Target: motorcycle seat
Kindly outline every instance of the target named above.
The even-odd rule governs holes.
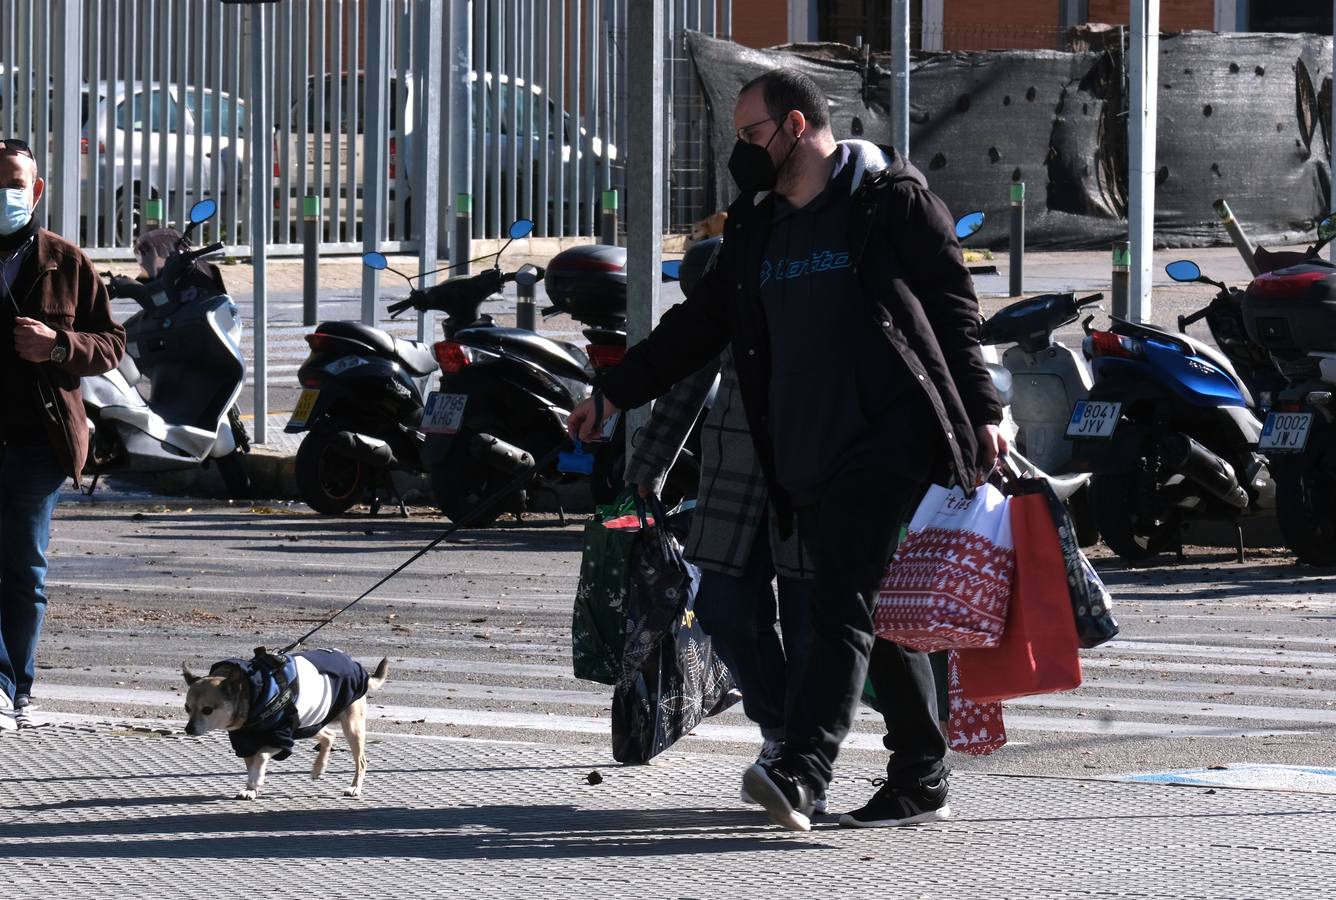
[[[357,323],[338,321],[329,321],[320,323],[317,330],[324,333],[357,341],[364,344],[378,355],[397,360],[414,375],[421,376],[434,372],[438,367],[430,345],[398,339],[383,330]]]
[[[398,339],[394,339],[394,345],[395,355],[410,373],[416,376],[428,375],[437,370],[438,365],[430,344]]]
[[[395,339],[385,331],[358,323],[339,321],[329,321],[320,323],[316,331],[361,342],[377,353],[384,356],[396,356]]]

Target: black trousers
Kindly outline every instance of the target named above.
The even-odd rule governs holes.
[[[939,726],[935,683],[928,655],[874,637],[873,614],[876,596],[884,571],[897,546],[901,524],[909,519],[928,484],[920,478],[907,478],[888,468],[845,472],[831,481],[817,504],[797,509],[799,534],[815,565],[815,590],[809,663],[798,699],[786,729],[784,765],[807,779],[820,792],[829,784],[838,751],[851,726],[866,678],[870,676],[889,731],[884,741],[892,755],[887,777],[892,783],[908,787],[931,782],[945,774],[946,743]]]

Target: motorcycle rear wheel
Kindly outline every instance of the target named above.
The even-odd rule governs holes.
[[[370,466],[341,452],[333,445],[332,436],[322,432],[308,432],[298,448],[295,461],[295,476],[298,493],[302,500],[315,511],[327,515],[341,515],[361,500],[372,480],[373,474]]]
[[[1153,479],[1155,475],[1144,468],[1144,457],[1132,471],[1096,475],[1092,480],[1092,490],[1096,522],[1101,539],[1123,560],[1134,563],[1145,562],[1176,546],[1178,522],[1172,514],[1166,514],[1162,519],[1148,520],[1137,508],[1136,497],[1145,487],[1144,479]],[[1152,483],[1150,487],[1152,491],[1157,487]]]
[[[1281,531],[1287,545],[1295,554],[1300,563],[1317,567],[1336,567],[1336,505],[1336,476],[1329,470],[1320,468],[1292,477],[1276,478],[1276,512]]]
[[[465,520],[477,506],[487,501],[515,477],[489,466],[472,456],[469,449],[470,436],[461,433],[451,444],[444,460],[432,468],[430,474],[433,493],[438,507],[444,516],[457,523]],[[489,527],[505,512],[523,511],[527,493],[522,487],[509,493],[506,498],[493,503],[487,512],[466,522],[468,527],[481,528]],[[511,443],[516,443],[511,437],[495,427],[479,427],[473,431],[490,434]]]

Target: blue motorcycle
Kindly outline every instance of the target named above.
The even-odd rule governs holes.
[[[1168,267],[1175,280],[1208,282],[1220,289],[1210,305],[1179,320],[1179,334],[1113,317],[1109,330],[1088,330],[1082,348],[1092,363],[1094,383],[1087,400],[1076,402],[1066,433],[1074,442],[1074,467],[1091,471],[1097,524],[1107,545],[1126,561],[1144,561],[1168,550],[1181,550],[1181,526],[1189,520],[1226,520],[1238,526],[1241,518],[1272,512],[1276,495],[1265,457],[1256,452],[1263,427],[1254,397],[1260,382],[1275,375],[1264,352],[1248,340],[1241,309],[1242,292],[1204,278],[1194,263],[1183,260]],[[1220,351],[1186,334],[1187,325],[1204,318]],[[1242,555],[1241,530],[1237,550]]]

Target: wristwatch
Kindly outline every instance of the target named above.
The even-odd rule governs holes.
[[[50,352],[50,362],[57,364],[62,364],[67,360],[69,353],[68,348],[63,344],[58,336]]]

